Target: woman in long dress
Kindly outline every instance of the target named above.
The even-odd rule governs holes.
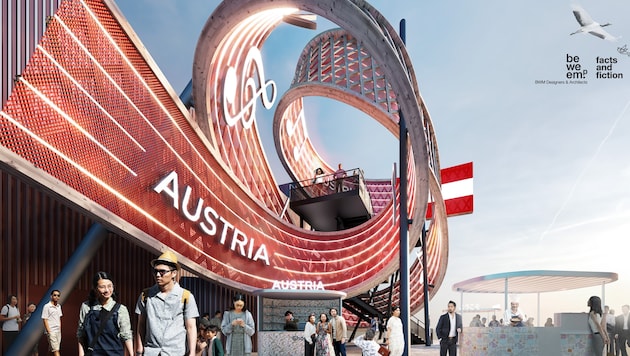
[[[403,331],[401,319],[399,318],[400,314],[400,307],[397,306],[392,308],[392,316],[388,319],[387,326],[387,342],[390,353],[390,356],[401,356],[403,353],[405,344],[404,341]]]
[[[315,352],[316,356],[330,356],[329,343],[329,338],[332,331],[332,326],[328,320],[327,314],[323,313],[320,316],[320,320],[317,325],[316,329],[316,333]]]

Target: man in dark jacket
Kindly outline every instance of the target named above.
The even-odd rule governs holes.
[[[458,337],[462,332],[462,316],[456,313],[456,303],[453,301],[449,301],[448,306],[448,312],[440,316],[436,329],[437,336],[440,341],[440,356],[447,356],[447,351],[450,356],[457,356],[457,347]]]

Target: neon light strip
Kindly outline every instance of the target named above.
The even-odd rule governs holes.
[[[98,67],[136,110],[141,117],[151,126],[154,131],[171,151],[188,170],[215,200],[219,202],[245,225],[249,226],[252,230],[256,231],[261,235],[266,237],[280,245],[284,245],[286,248],[295,249],[295,247],[283,241],[275,239],[270,235],[265,233],[254,226],[248,223],[226,204],[220,199],[217,196],[192,169],[177,153],[158,131],[117,84],[98,63],[96,60],[71,32],[67,26],[63,24],[65,29],[80,46],[90,57]],[[160,104],[161,109],[171,118],[172,123],[177,127],[184,138],[185,136],[176,122],[146,84],[146,83],[125,56],[103,27],[101,26],[101,30],[104,31],[114,47],[119,51],[127,63],[144,85],[148,92],[150,92],[156,103]],[[204,163],[214,175],[217,179],[219,177],[187,138],[185,139]],[[242,206],[248,206],[236,195],[234,195]],[[332,241],[343,241],[344,239],[338,240],[329,240],[320,242],[327,244]],[[262,216],[250,208],[251,212],[262,219]],[[311,243],[319,243],[319,241],[307,240]],[[335,262],[340,260],[330,260],[330,262]],[[226,184],[222,184],[227,188],[229,188]],[[290,236],[286,231],[282,231]],[[319,251],[323,253],[328,251]],[[200,251],[197,247],[196,250]],[[62,24],[63,22],[59,19]]]
[[[165,142],[168,147],[172,150],[176,157],[178,157],[185,167],[189,169],[192,174],[200,183],[211,195],[216,197],[216,195],[212,193],[212,192],[203,182],[190,168],[181,158],[170,146],[167,142]],[[273,239],[273,238],[259,230],[249,224],[245,222],[245,225],[251,226],[252,230],[259,231],[259,232],[262,236],[266,236],[272,240],[276,241],[279,244],[283,244],[287,246],[287,247],[291,247],[293,246],[289,246],[281,241]],[[234,213],[234,211],[224,204],[222,203],[226,210],[231,211],[235,217],[238,217],[241,221],[245,221],[241,218],[240,218],[239,214]],[[207,165],[207,163],[199,153],[195,149],[195,151],[200,157],[203,162]],[[164,111],[164,108],[159,101],[156,101],[162,108]],[[319,241],[315,241],[309,240],[309,242],[313,243],[317,243]],[[181,127],[180,129],[176,122],[175,125],[180,131],[181,133]],[[254,211],[250,209],[250,211],[251,211],[258,216],[261,216],[258,214]],[[235,195],[235,196],[238,200],[242,202],[242,201],[239,197]],[[288,235],[292,235],[291,234],[284,231],[282,232]],[[197,248],[193,246],[194,250],[198,250]],[[158,131],[158,136],[159,136],[163,139],[159,133]],[[131,65],[131,67],[134,71],[135,73],[135,70]],[[326,243],[327,243],[331,242],[330,241],[329,239]],[[179,238],[180,238],[178,235],[174,235]],[[209,255],[210,259],[214,260]],[[193,147],[194,149],[194,147],[191,143],[191,147]],[[220,202],[222,200],[216,199]],[[172,119],[171,115],[168,116]],[[209,170],[212,171],[214,174],[214,170]],[[334,262],[334,260],[333,260],[329,262]],[[218,262],[223,265],[223,264],[218,261],[216,262]],[[149,92],[153,93],[149,90]],[[167,114],[169,113],[165,111]],[[144,83],[144,81],[141,82]],[[245,205],[244,205],[242,206],[247,206]],[[277,229],[278,228],[274,227],[275,228]],[[205,252],[204,255],[206,255]],[[241,271],[240,271],[238,272],[243,272]]]
[[[369,254],[370,253],[374,255],[378,255],[385,250],[388,244],[379,244],[380,248],[376,251],[370,250]],[[364,250],[357,253],[353,255],[347,256],[344,258],[340,260],[342,261],[351,260],[367,252]],[[304,261],[290,256],[282,255],[276,253],[275,255],[281,257],[286,260],[289,260],[297,262]],[[315,260],[311,260],[307,262],[310,264],[326,264],[329,262],[327,261]],[[369,260],[364,259],[363,261],[353,266],[364,264]],[[338,249],[339,253],[340,252],[348,249],[347,248],[343,249]],[[338,270],[334,272],[345,271],[343,270]],[[397,242],[395,246],[399,245]],[[371,260],[370,263],[374,263]],[[323,271],[322,274],[326,274]]]
[[[267,279],[238,270],[214,258],[198,248],[175,232],[171,230],[165,225],[127,198],[122,194],[94,175],[78,163],[74,161],[43,139],[3,111],[0,111],[0,115],[16,126],[51,151],[73,166],[82,173],[86,175],[119,199],[132,207],[160,227],[190,247],[194,249],[211,260],[216,262],[222,266],[241,273],[250,277],[255,277],[255,279],[263,280],[269,282],[274,282],[274,279]]]
[[[22,77],[19,77],[19,81],[23,83],[35,94],[50,107],[66,120],[69,123],[81,132],[86,137],[104,151],[105,153],[116,161],[130,173],[135,176],[138,174],[130,168],[115,155],[110,151],[86,130],[80,125],[71,117],[48,98],[36,88]]]
[[[351,281],[362,277],[366,274],[370,273],[376,268],[378,264],[376,264],[371,261],[364,260],[362,263],[354,264],[346,268],[329,271],[308,272],[304,272],[301,274],[308,275],[313,275],[317,276],[324,275],[336,275],[345,273],[354,269],[359,265],[369,263],[373,266],[367,270],[363,273],[355,276],[351,278],[345,278],[341,281],[328,284],[326,285],[332,285],[345,284],[349,281]],[[397,247],[400,245],[396,244],[393,249],[392,247],[385,256],[388,257],[398,253]],[[277,270],[294,273],[293,271],[280,267],[276,267]],[[309,261],[308,264],[312,264],[317,261]],[[379,272],[382,267],[378,267]]]
[[[396,227],[389,224],[379,224],[377,230],[369,237],[381,236],[376,240],[374,245],[381,245],[381,251],[383,247],[388,244],[390,238],[393,238],[387,234],[392,232]],[[345,252],[348,250],[348,246],[344,248],[340,248],[323,251],[318,251],[318,253],[336,253]],[[353,255],[349,255],[335,261],[343,261],[351,259],[364,253],[366,250],[360,250],[359,252]],[[291,252],[296,250],[306,252],[311,252],[312,249],[297,247],[292,245]],[[289,256],[276,253],[275,255],[283,258],[289,260],[300,261],[302,260]],[[313,261],[309,260],[308,263],[327,263],[330,261]],[[381,243],[382,239],[386,242]],[[365,239],[364,242],[369,239]],[[386,229],[386,231],[382,230]]]
[[[101,112],[109,118],[111,122],[115,124],[128,138],[134,142],[134,144],[144,152],[147,150],[112,116],[108,113],[92,95],[84,89],[82,85],[70,75],[61,64],[56,61],[51,54],[45,50],[39,43],[36,47],[38,49],[65,75],[88,99],[99,108]]]

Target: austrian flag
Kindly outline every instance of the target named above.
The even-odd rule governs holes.
[[[469,162],[461,165],[447,168],[441,170],[442,193],[446,208],[447,216],[454,216],[473,213],[473,163]],[[431,199],[428,203],[426,218],[430,220],[433,216],[433,202]]]

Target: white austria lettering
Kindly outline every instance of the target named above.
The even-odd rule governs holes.
[[[266,265],[270,265],[268,254],[265,244],[257,245],[254,238],[250,238],[222,216],[221,216],[210,206],[204,206],[204,199],[198,197],[194,213],[191,213],[189,209],[190,198],[192,194],[192,189],[189,185],[184,188],[184,194],[181,200],[181,211],[185,218],[190,221],[198,224],[202,232],[209,236],[216,236],[218,231],[217,226],[217,222],[221,222],[222,226],[219,239],[219,243],[223,245],[229,245],[230,250],[242,256],[254,261],[262,261]],[[180,210],[180,188],[178,182],[178,176],[176,172],[172,171],[156,185],[153,189],[156,193],[161,194],[171,199],[173,208]]]
[[[273,282],[272,289],[277,290],[325,290],[324,287],[323,282],[319,281],[314,281],[292,280],[277,280]]]
[[[229,66],[225,74],[223,90],[223,111],[227,125],[231,127],[241,120],[244,129],[249,129],[255,120],[256,102],[259,96],[263,105],[267,110],[272,107],[276,97],[276,86],[275,82],[271,80],[265,81],[265,78],[262,59],[260,51],[255,47],[251,47],[248,52],[244,61],[240,77],[237,73],[237,69]],[[255,73],[257,78],[246,76],[251,72]],[[268,97],[267,88],[271,88],[270,98]],[[241,90],[240,95],[237,95],[239,89]],[[247,98],[248,102],[242,102]]]

